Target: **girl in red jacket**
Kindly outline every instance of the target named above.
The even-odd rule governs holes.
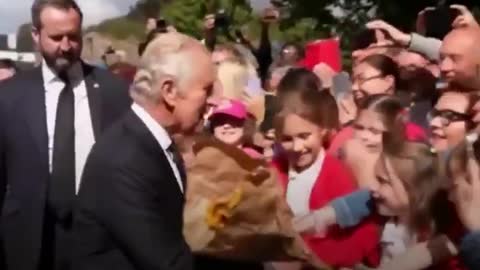
[[[273,165],[278,170],[282,183],[285,188],[285,195],[288,203],[295,216],[301,216],[326,205],[335,198],[348,194],[356,190],[355,181],[350,173],[339,160],[327,154],[323,146],[328,136],[328,124],[332,117],[331,112],[325,104],[329,95],[314,89],[303,89],[299,91],[292,91],[282,99],[282,107],[276,119],[276,128],[277,138],[282,148],[280,156],[274,159]],[[325,235],[305,235],[304,239],[309,246],[320,259],[334,268],[351,267],[359,263],[365,263],[371,266],[376,266],[379,261],[379,233],[378,226],[372,220],[368,220],[352,229],[343,230],[337,227],[329,228]]]

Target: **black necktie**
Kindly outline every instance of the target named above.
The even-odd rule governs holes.
[[[186,177],[186,173],[185,171],[183,159],[174,142],[172,142],[170,146],[169,146],[167,150],[172,154],[172,157],[175,164],[176,165],[180,175],[182,184],[183,185],[183,189],[185,192],[186,184],[185,186]]]
[[[52,170],[51,179],[49,187],[49,200],[50,208],[53,209],[56,218],[63,222],[71,222],[72,205],[75,195],[75,149],[74,108],[74,92],[68,79],[62,79],[66,84],[60,95],[58,101],[56,116],[53,147]],[[61,77],[66,78],[66,76]]]

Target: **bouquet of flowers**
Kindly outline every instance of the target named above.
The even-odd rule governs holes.
[[[301,261],[320,268],[325,266],[315,258],[313,254],[304,243],[299,234],[294,231],[292,224],[293,216],[284,198],[283,191],[274,172],[265,161],[252,159],[240,149],[212,139],[201,139],[195,144],[193,149],[195,156],[193,164],[189,167],[186,197],[186,204],[184,212],[184,235],[193,252],[199,254],[226,259],[255,262],[280,261]]]

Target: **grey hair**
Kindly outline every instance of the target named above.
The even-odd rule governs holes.
[[[155,86],[161,79],[167,76],[173,79],[175,84],[179,87],[179,91],[186,91],[183,86],[185,82],[191,77],[192,73],[193,55],[189,50],[197,45],[202,46],[195,40],[185,35],[176,33],[167,33],[157,36],[147,47],[143,55],[132,85],[130,89],[130,95],[135,102],[141,104],[148,102],[156,104],[161,101],[161,92]]]

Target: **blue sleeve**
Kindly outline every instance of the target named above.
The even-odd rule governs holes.
[[[476,269],[480,269],[480,232],[474,232],[466,235],[462,240],[460,248],[460,254],[462,261],[467,267],[468,269],[472,270]]]
[[[346,228],[356,226],[373,212],[371,204],[371,194],[369,190],[365,189],[361,189],[350,194],[336,199],[330,203],[335,212],[336,216],[337,224],[342,228]]]

